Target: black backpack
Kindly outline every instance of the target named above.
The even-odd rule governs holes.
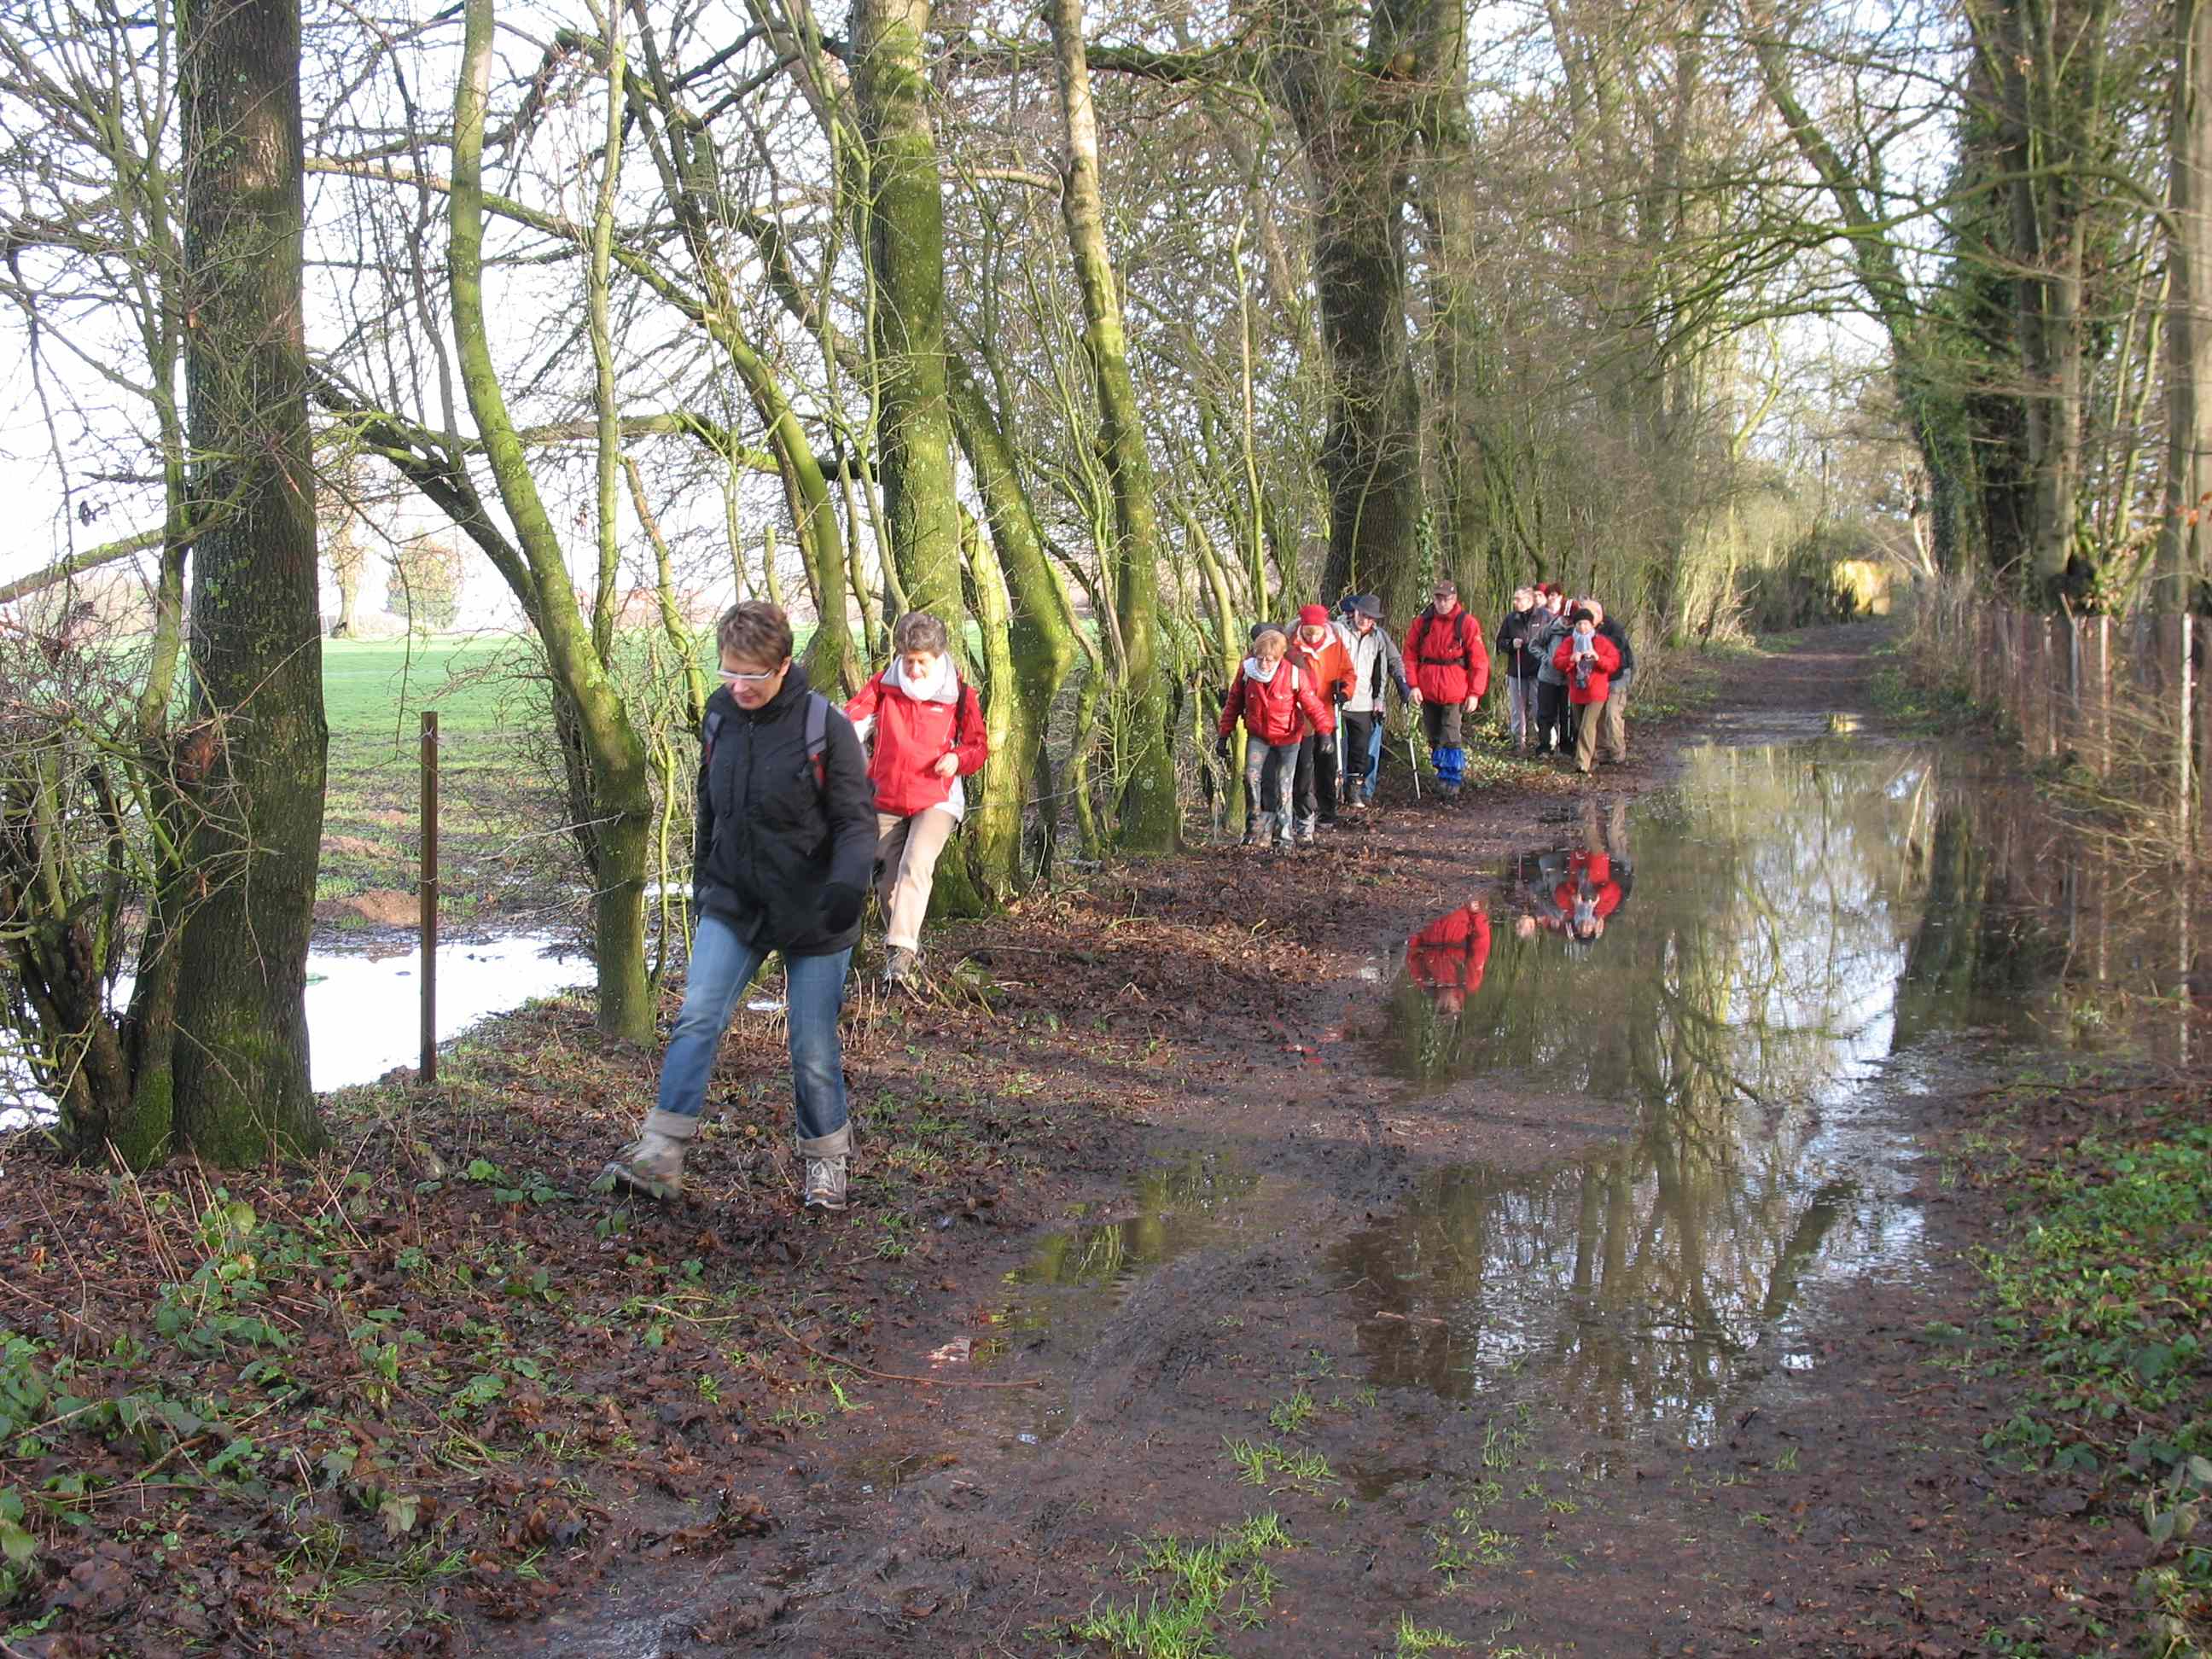
[[[805,753],[813,769],[818,789],[826,789],[826,766],[823,757],[826,745],[827,724],[830,706],[827,698],[819,693],[809,691],[805,720]],[[702,769],[710,766],[714,747],[725,716],[721,709],[710,709],[706,714],[702,739]]]

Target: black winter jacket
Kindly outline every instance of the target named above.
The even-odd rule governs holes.
[[[822,912],[825,889],[839,884],[864,893],[870,884],[877,832],[872,790],[861,744],[850,721],[833,702],[827,713],[822,783],[805,754],[805,714],[809,690],[803,670],[795,664],[775,697],[755,712],[738,708],[725,686],[711,695],[707,712],[716,734],[697,777],[693,902],[731,923],[746,942],[796,957],[823,955],[849,948],[859,940],[860,922],[833,934],[824,925]]]
[[[1595,631],[1612,641],[1619,651],[1621,658],[1621,670],[1613,678],[1623,681],[1633,672],[1635,665],[1634,653],[1625,628],[1609,615]]]
[[[1537,639],[1545,627],[1553,619],[1551,612],[1540,605],[1523,613],[1508,608],[1498,625],[1493,647],[1494,660],[1504,663],[1506,673],[1512,678],[1528,679],[1535,678],[1541,665],[1536,653]],[[1516,634],[1523,641],[1516,652],[1511,642]]]

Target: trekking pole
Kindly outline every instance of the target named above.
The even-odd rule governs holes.
[[[1414,799],[1418,801],[1420,798],[1419,769],[1419,755],[1414,735],[1409,730],[1408,743],[1409,763],[1412,775]]]

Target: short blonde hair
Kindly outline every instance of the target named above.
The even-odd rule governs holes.
[[[1253,640],[1254,655],[1263,658],[1269,654],[1266,648],[1270,640],[1274,643],[1276,655],[1287,652],[1288,641],[1286,635],[1279,629],[1269,627],[1261,629]]]

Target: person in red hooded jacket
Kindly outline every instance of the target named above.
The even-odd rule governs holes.
[[[1486,910],[1480,901],[1473,901],[1430,923],[1407,942],[1407,963],[1409,976],[1430,995],[1442,1012],[1455,1017],[1482,982],[1492,946],[1491,924]]]
[[[1457,796],[1466,775],[1462,720],[1474,714],[1488,685],[1490,659],[1480,623],[1460,605],[1455,582],[1441,578],[1432,585],[1432,604],[1419,614],[1406,633],[1403,653],[1434,763],[1440,792],[1447,799]]]
[[[1243,661],[1224,702],[1218,727],[1224,755],[1240,717],[1246,728],[1245,785],[1249,814],[1243,845],[1270,837],[1278,849],[1287,850],[1292,846],[1292,824],[1288,796],[1304,732],[1333,724],[1333,712],[1322,702],[1310,676],[1286,658],[1287,639],[1279,629],[1264,628],[1254,637],[1252,654]]]
[[[886,924],[885,984],[910,983],[920,957],[920,931],[927,911],[936,862],[967,811],[963,780],[980,769],[988,755],[988,732],[976,695],[960,676],[950,653],[946,626],[933,614],[914,612],[900,617],[893,630],[894,660],[844,707],[863,739],[874,736],[869,775],[874,787],[878,830],[874,879]]]
[[[1596,632],[1596,617],[1587,608],[1578,608],[1571,614],[1573,633],[1559,642],[1553,654],[1553,665],[1566,677],[1569,701],[1577,712],[1575,757],[1578,772],[1590,775],[1595,766],[1602,706],[1607,699],[1609,677],[1621,667],[1621,656],[1614,642]]]

